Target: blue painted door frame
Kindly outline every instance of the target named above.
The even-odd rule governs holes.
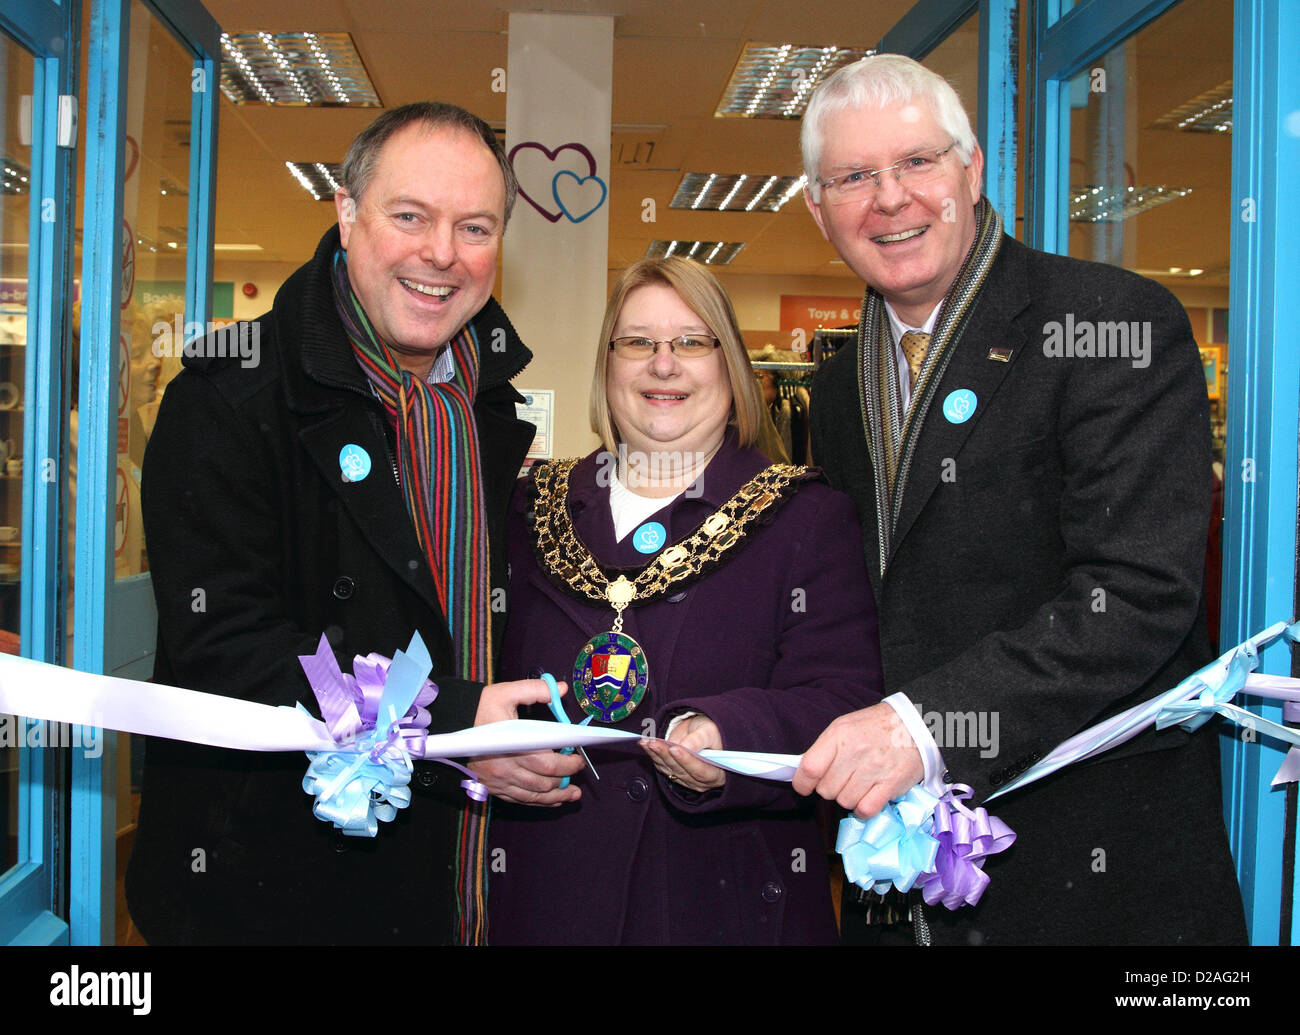
[[[979,41],[977,135],[985,160],[985,193],[1002,218],[1008,233],[1014,233],[1016,225],[1016,177],[1017,165],[1016,88],[1018,58],[1015,43],[1018,0],[919,0],[881,39],[875,49],[880,52],[899,53],[921,61],[971,15],[979,16]]]
[[[47,460],[25,464],[22,488],[22,546],[19,630],[23,656],[54,663],[63,662],[62,514],[66,478],[62,428],[67,385],[66,344],[70,316],[73,210],[73,145],[59,146],[59,97],[75,97],[80,9],[78,0],[5,0],[0,5],[0,30],[33,55],[31,150],[25,409],[23,428],[25,456]],[[61,754],[52,748],[19,748],[19,856],[17,865],[0,877],[0,944],[66,944],[69,936],[61,875],[64,846],[56,836],[62,807]]]
[[[123,199],[126,82],[131,0],[92,0],[87,94],[81,360],[80,381],[76,583],[79,603],[75,620],[75,668],[101,673],[115,669],[109,630],[116,610],[148,597],[137,580],[119,588],[114,579],[117,381],[120,321],[119,280]],[[215,159],[220,59],[220,29],[198,0],[143,0],[150,16],[157,17],[193,57],[186,299],[186,322],[209,320],[212,274]],[[113,943],[114,933],[116,738],[106,733],[100,759],[74,758],[71,779],[70,927],[73,944]]]
[[[1297,481],[1297,431],[1300,426],[1300,346],[1292,329],[1300,324],[1300,298],[1292,286],[1300,260],[1300,200],[1283,186],[1300,161],[1300,75],[1292,56],[1300,42],[1300,6],[1288,0],[1237,0],[1234,6],[1234,98],[1230,312],[1231,369],[1228,386],[1221,641],[1228,646],[1295,612]],[[1086,0],[1062,15],[1060,0],[1036,0],[1030,12],[1028,93],[1033,123],[1027,166],[1026,239],[1032,246],[1064,254],[1068,250],[1069,80],[1174,5],[1177,0]],[[1268,786],[1285,753],[1268,742],[1244,742],[1225,734],[1222,741],[1225,811],[1252,940],[1256,944],[1300,943],[1300,918],[1291,907],[1300,887],[1283,888],[1284,855],[1297,847],[1284,844],[1285,793]],[[1278,643],[1264,652],[1260,671],[1289,676],[1292,664],[1286,647]],[[1280,722],[1281,706],[1262,706],[1264,716]],[[1291,922],[1285,931],[1280,920],[1290,912]]]
[[[1300,202],[1294,190],[1295,169],[1300,168],[1300,70],[1294,56],[1300,44],[1300,6],[1290,0],[1238,0],[1234,14],[1234,96],[1232,170],[1233,223],[1229,318],[1228,437],[1226,458],[1222,638],[1232,644],[1269,624],[1296,614],[1297,433],[1300,421],[1300,295],[1295,288],[1300,261]],[[1254,943],[1300,945],[1300,886],[1292,872],[1291,887],[1284,887],[1284,855],[1300,849],[1295,837],[1284,844],[1285,794],[1269,785],[1285,753],[1270,742],[1245,743],[1235,738],[1222,758],[1229,827]],[[1291,657],[1280,643],[1263,653],[1262,672],[1291,675]],[[1269,719],[1281,722],[1281,707],[1271,704],[1258,710]]]

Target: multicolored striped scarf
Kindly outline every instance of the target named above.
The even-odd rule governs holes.
[[[928,350],[914,384],[908,409],[903,413],[895,347],[883,296],[868,285],[864,298],[859,329],[860,409],[875,476],[880,570],[884,576],[890,551],[890,541],[899,515],[912,455],[938,384],[1001,246],[1002,221],[985,196],[975,206],[975,237],[962,265],[938,310]]]
[[[406,508],[430,569],[451,636],[457,677],[478,682],[491,683],[491,627],[488,538],[478,434],[473,408],[478,382],[480,357],[477,336],[469,323],[448,344],[455,364],[452,381],[432,385],[402,368],[373,326],[357,298],[348,277],[346,252],[340,248],[334,255],[333,278],[336,307],[357,360],[396,433],[398,474]],[[457,856],[457,886],[460,940],[465,944],[486,942],[486,849],[487,803],[468,802],[463,814]]]

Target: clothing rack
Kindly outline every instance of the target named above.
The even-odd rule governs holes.
[[[819,328],[814,331],[812,346],[812,351],[815,362],[819,365],[836,352],[840,348],[855,341],[858,333],[857,328]]]
[[[816,370],[817,364],[810,362],[773,361],[751,361],[751,366],[756,370],[766,370],[800,372],[812,372]]]
[[[810,463],[809,416],[810,389],[817,366],[814,362],[779,360],[750,361],[756,372],[768,372],[775,383],[776,399],[765,407],[771,419],[771,423],[787,457],[796,464]]]

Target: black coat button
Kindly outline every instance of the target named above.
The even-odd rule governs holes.
[[[768,881],[763,886],[761,892],[761,896],[764,901],[770,904],[774,904],[780,900],[784,893],[783,887],[777,881]]]
[[[437,772],[429,768],[420,768],[416,774],[416,781],[419,786],[426,789],[434,786],[437,782],[438,777]]]
[[[647,781],[641,777],[635,777],[629,783],[626,790],[627,795],[632,801],[637,802],[643,801],[647,798],[649,789]]]
[[[332,590],[333,595],[336,599],[343,600],[348,600],[355,594],[355,581],[351,578],[347,576],[341,576],[334,582]]]

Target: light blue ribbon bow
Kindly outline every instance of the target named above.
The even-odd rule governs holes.
[[[1191,699],[1168,702],[1157,713],[1154,724],[1158,730],[1177,725],[1188,732],[1194,732],[1244,689],[1247,677],[1258,666],[1258,649],[1251,640],[1246,640],[1233,651],[1200,670],[1192,678],[1203,684],[1200,693]]]
[[[417,702],[422,695],[431,702],[437,689],[425,684],[433,662],[417,631],[405,652],[399,650],[388,665],[367,664],[367,659],[356,658],[354,672],[365,672],[365,688],[342,675],[323,636],[315,655],[300,658],[322,708],[330,734],[339,742],[339,751],[307,752],[309,765],[301,786],[314,797],[313,814],[350,836],[375,837],[380,822],[391,822],[411,801],[410,783],[413,769],[407,738],[421,739],[430,718]],[[374,680],[382,670],[384,683],[376,696]]]
[[[1244,691],[1269,696],[1276,695],[1250,686],[1251,674],[1259,665],[1259,648],[1280,637],[1292,643],[1300,641],[1300,621],[1280,629],[1275,626],[1242,643],[1228,656],[1223,657],[1197,674],[1207,684],[1195,698],[1170,702],[1157,713],[1155,724],[1159,730],[1176,724],[1191,733],[1216,714],[1246,729],[1270,735],[1294,747],[1300,747],[1300,731],[1264,718],[1231,702],[1233,698]],[[1278,784],[1294,766],[1289,757],[1273,784]],[[1221,669],[1216,678],[1206,676],[1216,668]],[[1284,708],[1284,718],[1289,718],[1291,711]]]
[[[840,822],[835,850],[842,856],[846,878],[861,888],[883,893],[893,886],[904,892],[910,891],[921,875],[933,870],[940,843],[931,835],[934,822],[933,813],[939,799],[917,784],[902,797],[890,802],[879,814],[864,822],[851,814]]]
[[[386,733],[372,732],[354,743],[356,752],[308,752],[309,766],[302,783],[304,791],[314,796],[313,813],[319,819],[330,822],[348,836],[375,837],[379,822],[392,822],[398,810],[408,806],[411,799],[410,783],[413,767],[403,741],[399,737],[391,743]]]

